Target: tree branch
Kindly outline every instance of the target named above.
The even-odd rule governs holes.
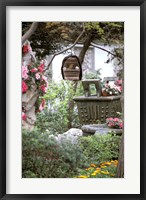
[[[69,47],[59,52],[55,53],[48,64],[47,68],[43,71],[45,71],[48,70],[50,65],[55,57],[56,56],[63,53],[68,50],[74,47],[77,43],[84,33],[85,32],[84,23],[83,25],[83,29],[79,36],[77,37],[73,44]]]
[[[117,55],[109,51],[108,50],[101,47],[92,42],[91,45],[92,46],[99,49],[104,51],[110,54],[115,57],[117,57]]]
[[[22,45],[23,45],[25,41],[29,39],[32,34],[34,33],[38,26],[39,22],[33,22],[31,26],[27,32],[22,36]]]

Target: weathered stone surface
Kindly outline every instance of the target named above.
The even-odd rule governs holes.
[[[104,123],[106,122],[106,118],[111,117],[115,117],[117,116],[117,112],[121,112],[121,104],[120,100],[121,96],[120,95],[116,96],[111,96],[105,97],[101,96],[99,97],[95,96],[91,96],[87,97],[83,96],[74,97],[73,99],[77,104],[78,112],[79,116],[80,124],[85,125],[92,124],[96,124],[98,120],[99,121],[102,123]]]
[[[37,100],[38,96],[38,92],[36,91],[32,91],[28,90],[25,94],[22,95],[22,104],[25,110],[28,111],[34,106]]]
[[[93,135],[100,134],[106,134],[110,132],[115,132],[117,134],[121,135],[122,133],[122,129],[113,129],[106,126],[108,125],[104,124],[91,124],[87,125],[83,125],[81,128],[83,132],[83,136]]]
[[[101,96],[101,90],[100,79],[85,79],[87,80],[83,80],[82,83],[84,91],[85,98],[86,97],[87,97],[91,96],[90,85],[93,84],[95,85],[96,90],[96,94],[98,97]]]
[[[33,130],[34,126],[34,125],[29,124],[29,123],[23,120],[22,121],[22,128],[24,128],[30,131]]]
[[[32,62],[36,62],[35,54],[37,54],[35,52],[31,51],[30,51],[24,55],[22,59],[22,62],[26,64],[24,65],[31,65]]]
[[[27,103],[33,98],[33,96],[37,94],[37,91],[32,90],[28,90],[27,92],[22,95],[22,102]]]
[[[118,135],[122,135],[122,129],[118,129],[104,128],[100,128],[102,129],[98,129],[95,133],[94,135],[101,134],[109,134],[107,133],[112,132]]]
[[[28,53],[24,55],[22,59],[23,63],[25,63],[25,65],[30,65],[32,63],[31,58],[31,57],[30,53]]]
[[[34,124],[36,120],[35,107],[34,105],[31,109],[26,112],[27,117],[27,121],[30,125],[34,125]]]

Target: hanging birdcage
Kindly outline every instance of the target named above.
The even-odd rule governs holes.
[[[81,80],[82,78],[82,70],[81,65],[79,59],[76,55],[70,55],[66,57],[65,57],[62,62],[61,73],[62,71],[62,76],[64,80]]]

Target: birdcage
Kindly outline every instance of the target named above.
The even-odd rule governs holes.
[[[66,57],[65,57],[62,62],[61,73],[62,71],[62,76],[64,80],[75,80],[77,81],[82,79],[82,70],[81,65],[79,59],[76,55],[70,55]]]

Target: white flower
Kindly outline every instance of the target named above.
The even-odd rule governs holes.
[[[35,76],[38,81],[40,78],[40,74],[38,73],[36,73]]]

